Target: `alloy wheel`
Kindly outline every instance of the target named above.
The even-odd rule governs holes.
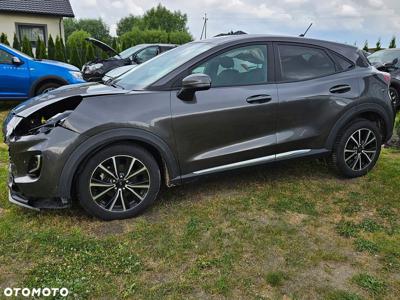
[[[362,128],[354,132],[348,139],[345,146],[344,151],[344,156],[345,162],[348,167],[354,171],[360,171],[364,169],[369,167],[374,160],[378,150],[378,146],[377,139],[374,132],[371,130],[366,128]]]
[[[141,161],[134,157],[126,155],[117,155],[109,158],[101,162],[94,170],[91,176],[89,184],[89,188],[91,196],[94,202],[102,208],[108,211],[115,212],[124,212],[132,209],[139,205],[146,197],[150,188],[150,177],[148,169]]]
[[[389,94],[392,101],[395,106],[397,106],[399,103],[399,95],[396,89],[392,87],[389,90]]]

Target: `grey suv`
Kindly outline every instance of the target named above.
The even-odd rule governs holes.
[[[135,216],[155,201],[162,184],[169,186],[177,185],[200,176],[242,167],[308,156],[328,156],[333,168],[346,177],[363,176],[374,167],[380,154],[381,145],[391,137],[394,120],[394,112],[389,95],[390,75],[376,70],[358,49],[351,46],[310,39],[273,36],[246,35],[224,37],[190,43],[171,50],[135,68],[107,84],[89,83],[61,88],[23,103],[10,113],[4,124],[4,132],[10,155],[10,202],[35,209],[69,206],[72,200],[77,199],[90,214],[106,220],[119,219]]]

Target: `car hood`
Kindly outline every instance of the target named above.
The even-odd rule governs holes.
[[[79,71],[79,69],[77,67],[70,64],[65,63],[57,61],[50,60],[46,60],[44,59],[42,60],[35,60],[35,62],[48,65],[60,67],[67,69],[71,71]]]
[[[108,45],[96,39],[92,38],[86,38],[86,42],[87,41],[91,43],[95,46],[99,48],[107,53],[111,56],[115,56],[116,54],[119,58],[119,53],[114,49]]]
[[[30,100],[24,102],[19,105],[12,110],[11,113],[19,117],[25,118],[44,107],[57,102],[62,101],[68,98],[77,97],[81,97],[83,98],[96,96],[101,95],[119,94],[123,94],[128,91],[121,89],[97,83],[82,83],[84,84],[69,85],[61,87],[57,89],[30,99]]]

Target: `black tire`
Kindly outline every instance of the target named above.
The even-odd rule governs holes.
[[[35,96],[40,95],[49,91],[56,89],[61,86],[62,86],[62,84],[55,82],[47,82],[49,83],[45,83],[39,86],[40,87],[36,89]]]
[[[379,157],[381,149],[382,141],[381,133],[376,124],[368,120],[362,119],[357,119],[342,130],[338,136],[332,152],[330,165],[340,174],[349,178],[353,178],[363,176],[373,169]],[[360,146],[356,146],[360,138],[361,141]],[[357,135],[361,132],[361,138]],[[376,150],[375,154],[371,153]],[[355,137],[356,141],[351,136]]]
[[[122,144],[108,147],[102,150],[89,159],[79,176],[77,186],[78,198],[81,205],[90,215],[106,220],[124,219],[133,217],[142,212],[155,201],[159,192],[161,183],[161,178],[159,166],[154,158],[148,151],[141,147],[133,145]],[[116,177],[112,177],[109,172],[104,172],[104,167],[111,172],[112,166],[118,166],[110,173],[114,174],[117,173],[118,181],[114,182]],[[111,184],[115,186],[103,196],[98,197],[104,190],[102,189],[108,189]],[[146,194],[142,188],[132,192],[133,186],[140,187],[147,186]],[[126,177],[139,171],[144,168],[146,169],[131,179]],[[97,185],[107,183],[107,187],[98,187],[92,185]],[[135,179],[137,183],[132,183]]]

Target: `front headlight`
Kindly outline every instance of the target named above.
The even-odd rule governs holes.
[[[85,73],[92,72],[102,68],[103,66],[103,64],[101,63],[95,63],[97,64],[87,66],[85,70]]]
[[[83,80],[82,73],[79,71],[71,71],[69,72],[75,79],[82,80]]]

